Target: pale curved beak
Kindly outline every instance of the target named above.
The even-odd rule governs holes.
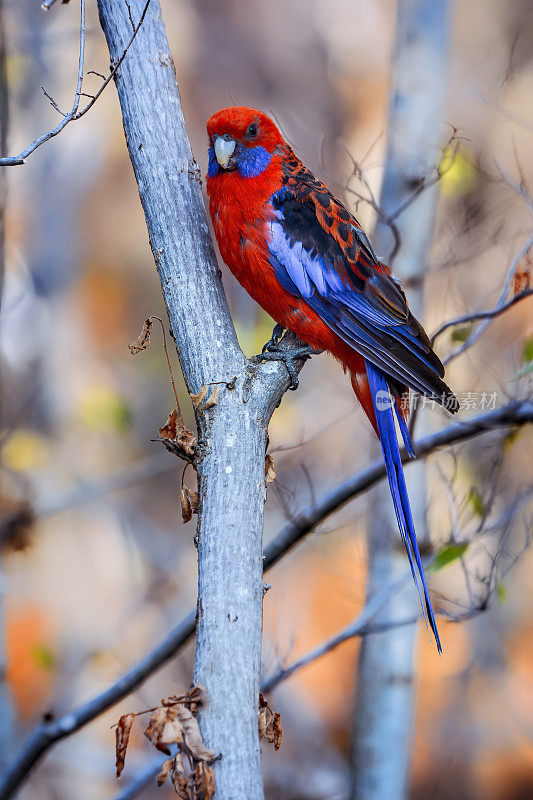
[[[220,166],[225,169],[235,150],[236,142],[230,139],[229,140],[222,137],[217,137],[214,143],[215,156]]]

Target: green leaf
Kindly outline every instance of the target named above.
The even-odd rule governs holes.
[[[533,336],[526,341],[523,350],[522,358],[524,363],[528,364],[529,362],[533,362]]]
[[[459,327],[454,329],[451,334],[451,338],[452,342],[460,343],[465,342],[468,338],[470,334],[471,330],[471,326],[467,326],[463,327]]]
[[[32,651],[32,656],[35,663],[41,668],[46,671],[52,671],[56,665],[56,659],[52,650],[44,643],[40,643],[35,646]]]
[[[430,566],[428,571],[437,572],[462,557],[469,546],[469,542],[461,543],[449,545],[444,547],[438,552]]]
[[[473,511],[477,516],[482,517],[486,514],[486,507],[482,497],[479,491],[475,487],[471,487],[468,496],[468,501],[471,506]]]
[[[504,584],[498,582],[496,586],[496,593],[499,601],[502,605],[506,603],[507,599],[507,590]]]

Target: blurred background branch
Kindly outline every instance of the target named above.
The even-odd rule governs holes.
[[[38,137],[16,156],[5,156],[0,159],[0,166],[19,166],[24,164],[27,157],[32,154],[35,150],[62,132],[69,123],[82,118],[98,99],[106,87],[115,76],[139,30],[143,22],[151,0],[146,0],[138,21],[136,25],[132,25],[133,31],[121,54],[117,56],[108,75],[102,76],[103,82],[94,95],[87,95],[82,92],[85,52],[85,0],[80,0],[81,13],[79,62],[75,95],[71,110],[67,113],[61,112],[54,98],[42,87],[43,92],[55,110],[62,114],[63,120],[55,127]],[[89,96],[89,101],[80,111],[79,106],[81,96]],[[43,8],[49,9],[53,3],[42,3]]]
[[[196,611],[191,610],[178,626],[153,650],[104,692],[77,708],[56,719],[42,722],[35,730],[0,784],[0,800],[8,800],[43,754],[56,742],[78,731],[93,719],[131,693],[156,670],[176,654],[195,632]],[[318,500],[312,505],[295,512],[290,522],[264,550],[264,570],[270,569],[300,541],[330,515],[351,499],[365,492],[385,477],[385,469],[381,458]],[[464,422],[455,423],[440,431],[413,443],[418,459],[422,460],[440,448],[463,442],[498,429],[524,425],[533,422],[533,403],[523,400]],[[406,585],[406,575],[397,580],[368,601],[360,616],[342,632],[290,667],[282,670],[263,684],[262,691],[270,691],[281,681],[291,676],[296,670],[328,652],[347,639],[414,623],[420,616],[419,611],[407,619],[380,622],[376,617],[393,595]],[[411,463],[404,452],[404,463]]]
[[[380,202],[383,216],[378,215],[374,236],[374,249],[406,281],[425,273],[433,235],[435,214],[438,195],[436,181],[422,192],[439,158],[450,43],[450,10],[447,0],[435,3],[430,0],[397,0],[396,31],[392,62],[392,85],[389,99],[386,154]],[[358,659],[353,724],[352,800],[381,800],[407,797],[413,744],[415,696],[415,625],[394,626],[390,623],[415,617],[418,601],[417,593],[409,586],[376,616],[376,623],[390,629],[363,639]],[[375,492],[368,524],[368,549],[367,604],[404,569],[398,543],[397,523],[383,486]],[[410,472],[407,482],[415,530],[422,547],[430,540],[426,526],[426,471],[423,463],[418,463]],[[418,281],[411,289],[409,301],[413,316],[425,322],[424,284]],[[394,219],[394,242],[387,219]]]

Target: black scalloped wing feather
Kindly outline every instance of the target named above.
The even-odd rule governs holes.
[[[284,162],[283,188],[270,200],[277,216],[272,228],[271,262],[282,285],[293,294],[303,297],[331,329],[358,352],[385,372],[400,393],[406,385],[436,399],[452,411],[457,410],[458,404],[453,394],[442,380],[444,369],[422,327],[409,310],[405,295],[387,267],[379,261],[366,235],[356,219],[302,163],[291,150]]]

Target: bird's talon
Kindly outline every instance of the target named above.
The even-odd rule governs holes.
[[[301,359],[308,359],[311,355],[316,353],[317,351],[310,347],[306,346],[293,350],[288,350],[282,349],[276,346],[272,346],[267,349],[264,348],[262,353],[253,358],[259,362],[264,361],[281,361],[286,365],[290,380],[289,389],[294,391],[299,387],[298,373],[295,365],[295,361]]]
[[[272,336],[268,342],[263,346],[262,350],[262,354],[273,349],[277,348],[284,331],[284,327],[279,324],[276,324],[273,330]]]

